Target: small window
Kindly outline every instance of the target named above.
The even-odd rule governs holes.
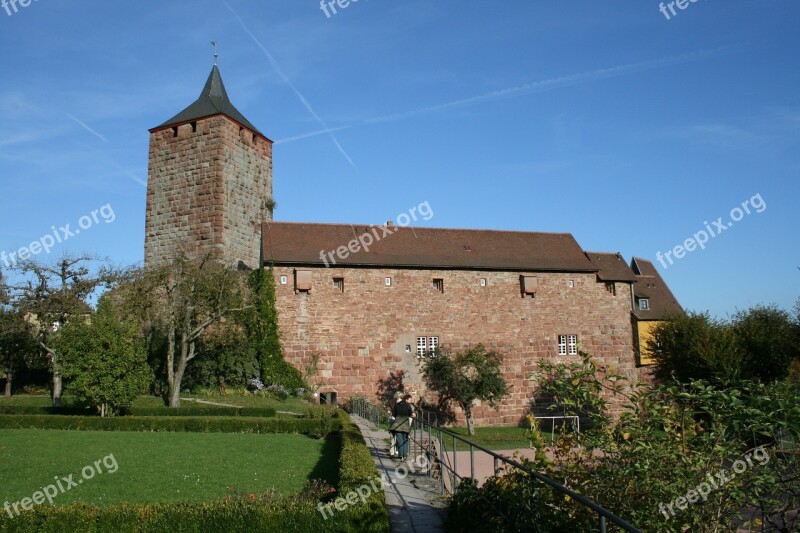
[[[429,337],[428,342],[428,353],[432,352],[438,348],[439,344],[439,337]]]
[[[288,277],[284,275],[280,276],[280,284],[283,285],[287,285],[288,281]]]
[[[388,286],[392,286],[392,278],[390,277],[386,277],[385,280],[385,286],[390,287]]]
[[[487,286],[487,282],[486,278],[481,278],[480,281],[480,285],[481,287],[485,287]]]
[[[174,127],[172,127],[173,137],[178,137],[178,127],[176,126]]]
[[[340,278],[333,278],[333,283],[334,289],[340,291],[340,292],[344,292],[344,278],[338,277]]]
[[[608,292],[614,296],[616,296],[616,284],[613,282],[605,282],[605,287],[607,291]]]
[[[192,121],[191,124],[192,132],[195,133],[197,132],[197,123],[196,121]]]
[[[568,283],[568,287],[570,288],[574,288],[574,280],[569,280]]]
[[[578,355],[577,343],[577,339],[578,339],[577,335],[568,335],[568,355]]]
[[[417,357],[422,358],[426,355],[427,349],[427,337],[417,337]]]
[[[639,309],[642,310],[649,310],[649,299],[647,298],[640,298],[639,301]]]
[[[440,278],[436,278],[434,279],[433,280],[433,285],[434,289],[441,293],[445,292],[444,291],[444,280]]]
[[[558,335],[558,355],[578,355],[578,350],[577,346],[578,344],[578,336],[573,334],[569,335]]]
[[[407,353],[411,353],[411,345],[405,345],[405,352]]]

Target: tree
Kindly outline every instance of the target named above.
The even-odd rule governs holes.
[[[685,382],[691,379],[724,380],[736,380],[742,376],[743,356],[736,338],[728,324],[711,318],[707,313],[688,313],[684,315],[677,315],[656,326],[648,346],[656,361],[656,377],[663,382],[675,379]]]
[[[674,378],[683,383],[693,379],[700,379],[718,382],[734,382],[744,378],[758,379],[767,382],[786,379],[792,361],[798,358],[798,345],[800,341],[797,325],[790,314],[773,306],[757,306],[745,311],[739,311],[729,322],[712,319],[707,313],[691,313],[672,317],[655,328],[653,336],[648,345],[657,363],[656,375],[662,382]]]
[[[163,266],[140,272],[135,281],[121,288],[120,297],[134,299],[125,303],[126,310],[137,307],[150,310],[141,314],[152,321],[150,325],[151,331],[161,331],[166,333],[165,367],[168,390],[168,405],[174,408],[180,407],[181,384],[188,365],[198,354],[198,341],[213,326],[221,324],[225,318],[247,308],[245,283],[242,274],[213,259],[211,253],[199,260],[181,253],[171,262]]]
[[[798,343],[797,330],[790,314],[773,306],[757,306],[745,311],[741,311],[734,316],[733,329],[743,354],[743,375],[753,378],[757,377],[766,382],[781,380],[787,377],[789,366],[798,355]]]
[[[88,266],[98,260],[89,256],[74,257],[66,255],[52,265],[40,264],[32,260],[27,260],[18,264],[16,269],[24,280],[21,284],[10,287],[13,301],[25,318],[34,324],[35,334],[38,345],[47,354],[52,374],[52,391],[53,405],[58,408],[61,404],[62,380],[59,358],[53,344],[58,335],[59,329],[73,319],[82,319],[91,314],[92,310],[87,301],[101,288],[111,288],[125,276],[124,272],[104,264],[94,273]]]
[[[469,435],[475,435],[472,411],[473,403],[478,400],[488,402],[493,408],[497,408],[498,402],[508,394],[508,388],[501,371],[502,356],[495,352],[486,350],[484,346],[480,344],[474,348],[452,354],[445,351],[434,350],[425,362],[422,371],[426,386],[440,395],[440,399],[446,403],[455,402],[465,413]]]
[[[37,357],[39,350],[29,324],[25,322],[22,316],[14,310],[0,307],[0,379],[5,379],[5,386],[4,395],[9,398],[12,394],[13,383],[16,373]]]
[[[147,362],[145,343],[134,323],[120,317],[111,298],[101,297],[97,312],[88,320],[72,320],[63,327],[54,345],[59,354],[62,377],[66,380],[72,393],[96,406],[102,417],[110,416],[117,412],[120,405],[129,403],[137,396],[147,390],[153,377]]]

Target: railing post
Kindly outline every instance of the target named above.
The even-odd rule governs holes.
[[[474,457],[474,448],[471,443],[470,446],[470,475],[471,479],[475,480]]]
[[[456,438],[454,435],[452,439],[453,447],[453,470],[454,474],[453,487],[454,493],[457,487],[457,479],[458,475],[457,470],[457,449]]]

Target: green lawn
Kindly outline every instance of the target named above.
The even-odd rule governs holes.
[[[490,450],[510,450],[530,447],[530,440],[525,436],[526,429],[517,427],[475,427],[476,435],[471,437],[468,434],[467,427],[449,427],[448,430],[463,436],[467,439],[481,446]],[[445,435],[445,444],[448,450],[452,448],[452,437]],[[457,450],[468,450],[470,447],[461,442],[457,441]],[[542,434],[546,442],[550,442],[551,434],[548,430],[543,430]]]
[[[273,488],[280,494],[296,493],[310,479],[323,479],[336,485],[340,446],[338,438],[320,440],[298,435],[265,435],[64,431],[30,430],[0,430],[0,502],[17,502],[55,481],[55,476],[66,477],[70,474],[78,482],[83,468],[105,458],[109,466],[102,466],[102,471],[113,470],[114,461],[118,466],[116,472],[96,475],[55,498],[55,504],[61,505],[79,501],[100,506],[122,503],[204,501],[223,498],[234,485],[240,493],[262,492]]]

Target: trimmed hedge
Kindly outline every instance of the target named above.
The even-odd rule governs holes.
[[[350,527],[344,514],[324,520],[313,504],[309,502],[279,501],[268,504],[254,504],[246,502],[222,502],[198,504],[173,504],[121,505],[108,508],[100,508],[79,504],[59,507],[39,506],[12,519],[4,512],[0,518],[0,529],[11,532],[33,532],[56,533],[79,532],[104,533],[110,531],[118,533],[199,533],[209,531],[239,532],[248,533],[253,531],[282,533],[293,532],[309,532],[358,531]]]
[[[174,408],[162,407],[135,407],[123,409],[121,416],[200,416],[211,417],[215,416],[236,417],[249,417],[268,418],[276,416],[276,409],[269,407],[216,407],[190,406],[172,409]],[[15,415],[50,415],[73,416],[88,416],[97,415],[96,409],[81,407],[66,407],[56,408],[49,406],[0,406],[0,414]]]
[[[322,437],[341,429],[342,423],[337,419],[332,418],[324,419],[260,418],[236,417],[163,417],[138,417],[134,416],[103,418],[95,416],[31,415],[0,415],[0,429],[39,429],[105,431],[146,431],[189,432],[266,433],[296,433]]]
[[[363,486],[378,487],[378,491],[372,491],[366,502],[348,506],[345,511],[335,513],[332,519],[342,514],[347,520],[347,524],[353,529],[343,529],[342,531],[386,533],[392,532],[387,510],[385,506],[385,496],[374,461],[359,429],[344,411],[341,411],[342,427],[340,435],[342,445],[340,459],[338,496],[343,497]]]
[[[208,531],[244,532],[258,531],[271,533],[302,532],[389,533],[391,529],[384,501],[384,492],[380,489],[372,493],[365,503],[358,502],[325,518],[319,510],[319,503],[296,497],[265,503],[238,501],[223,501],[202,503],[123,505],[101,508],[80,504],[65,506],[38,506],[13,518],[0,512],[0,530],[17,533],[33,531],[49,533],[85,532],[100,533],[105,531],[147,533],[198,533]],[[336,436],[342,440],[339,495],[345,497],[357,488],[374,482],[379,475],[358,428],[352,423],[347,414],[340,411],[337,418],[329,418],[327,422],[335,424],[340,433]],[[136,420],[132,417],[111,419],[92,418],[92,420]],[[298,421],[320,424],[320,419]],[[0,417],[0,424],[10,418],[24,417]],[[271,423],[285,421],[279,419],[265,421]],[[66,417],[49,417],[62,420]],[[236,422],[248,422],[238,418]]]
[[[276,416],[276,409],[269,407],[212,407],[188,406],[179,408],[159,407],[133,407],[124,411],[122,415],[141,416],[204,416],[208,417],[219,416],[246,417],[268,418]]]
[[[81,406],[66,406],[58,408],[50,406],[14,405],[0,405],[0,415],[56,415],[79,416],[88,416],[97,415],[97,410]]]

